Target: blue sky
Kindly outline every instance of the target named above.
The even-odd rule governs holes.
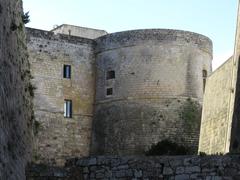
[[[41,29],[48,30],[52,29],[54,25],[69,24],[99,29],[103,29],[110,33],[125,30],[149,28],[157,28],[178,29],[191,31],[205,35],[212,39],[214,47],[214,58],[213,67],[214,69],[230,56],[233,52],[235,34],[237,7],[237,0],[23,0],[24,6],[24,12],[29,11],[31,22],[26,26]]]

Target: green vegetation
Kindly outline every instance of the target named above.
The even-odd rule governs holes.
[[[188,98],[184,104],[183,105],[181,109],[179,114],[180,118],[184,120],[185,124],[187,127],[186,129],[192,130],[193,129],[198,128],[200,124],[201,114],[201,109],[199,104],[191,99],[192,98]]]
[[[204,157],[202,156],[206,156],[208,155],[204,152],[199,152],[199,156]]]
[[[207,154],[204,152],[199,152],[199,154],[198,155],[202,157],[205,156],[223,156],[224,154],[220,152],[219,152],[212,154]]]
[[[29,12],[25,12],[27,13],[22,14],[22,20],[24,24],[26,24],[30,22],[30,21],[29,17],[30,19]]]
[[[160,142],[159,142],[156,144],[152,145],[150,149],[149,150],[145,152],[145,155],[149,156],[166,155],[188,155],[189,153],[188,148],[185,147],[176,143],[172,142],[168,140],[164,140]]]

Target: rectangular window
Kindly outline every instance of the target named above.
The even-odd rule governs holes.
[[[66,78],[71,79],[71,66],[69,65],[64,65],[63,68],[63,78]]]
[[[68,118],[72,118],[72,100],[64,100],[64,117]]]
[[[113,94],[113,88],[107,88],[106,91],[106,95],[109,96]]]
[[[108,71],[106,75],[106,78],[107,80],[111,79],[115,79],[115,71],[111,70],[112,71]]]
[[[205,90],[205,88],[207,76],[207,71],[205,70],[202,71],[203,81],[203,93]]]

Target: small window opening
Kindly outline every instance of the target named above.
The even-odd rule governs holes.
[[[207,76],[207,71],[205,70],[202,71],[203,81],[203,92],[205,89],[206,82]]]
[[[108,96],[113,94],[113,88],[107,88],[106,93],[107,97]]]
[[[115,79],[115,71],[111,70],[112,71],[108,71],[107,74],[106,78],[107,80],[111,79]]]
[[[72,118],[72,100],[64,100],[64,117],[68,118]]]
[[[71,66],[69,65],[64,65],[63,68],[63,77],[66,78],[71,79]]]
[[[69,37],[71,34],[71,30],[69,28],[68,33]]]

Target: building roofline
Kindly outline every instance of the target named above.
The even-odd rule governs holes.
[[[54,32],[50,31],[43,30],[32,28],[28,28],[28,27],[26,28],[27,36],[28,41],[30,37],[33,37],[46,39],[51,40],[55,40],[59,41],[60,40],[65,41],[69,43],[78,44],[94,44],[95,46],[96,42],[92,39],[90,39],[82,37],[75,36],[62,34],[54,34]]]
[[[106,33],[107,34],[109,33],[105,30],[92,28],[87,27],[79,26],[68,24],[62,24],[60,25],[55,28],[49,31],[51,31],[52,32],[64,26],[73,26],[74,27],[87,29],[92,30],[101,31]]]

